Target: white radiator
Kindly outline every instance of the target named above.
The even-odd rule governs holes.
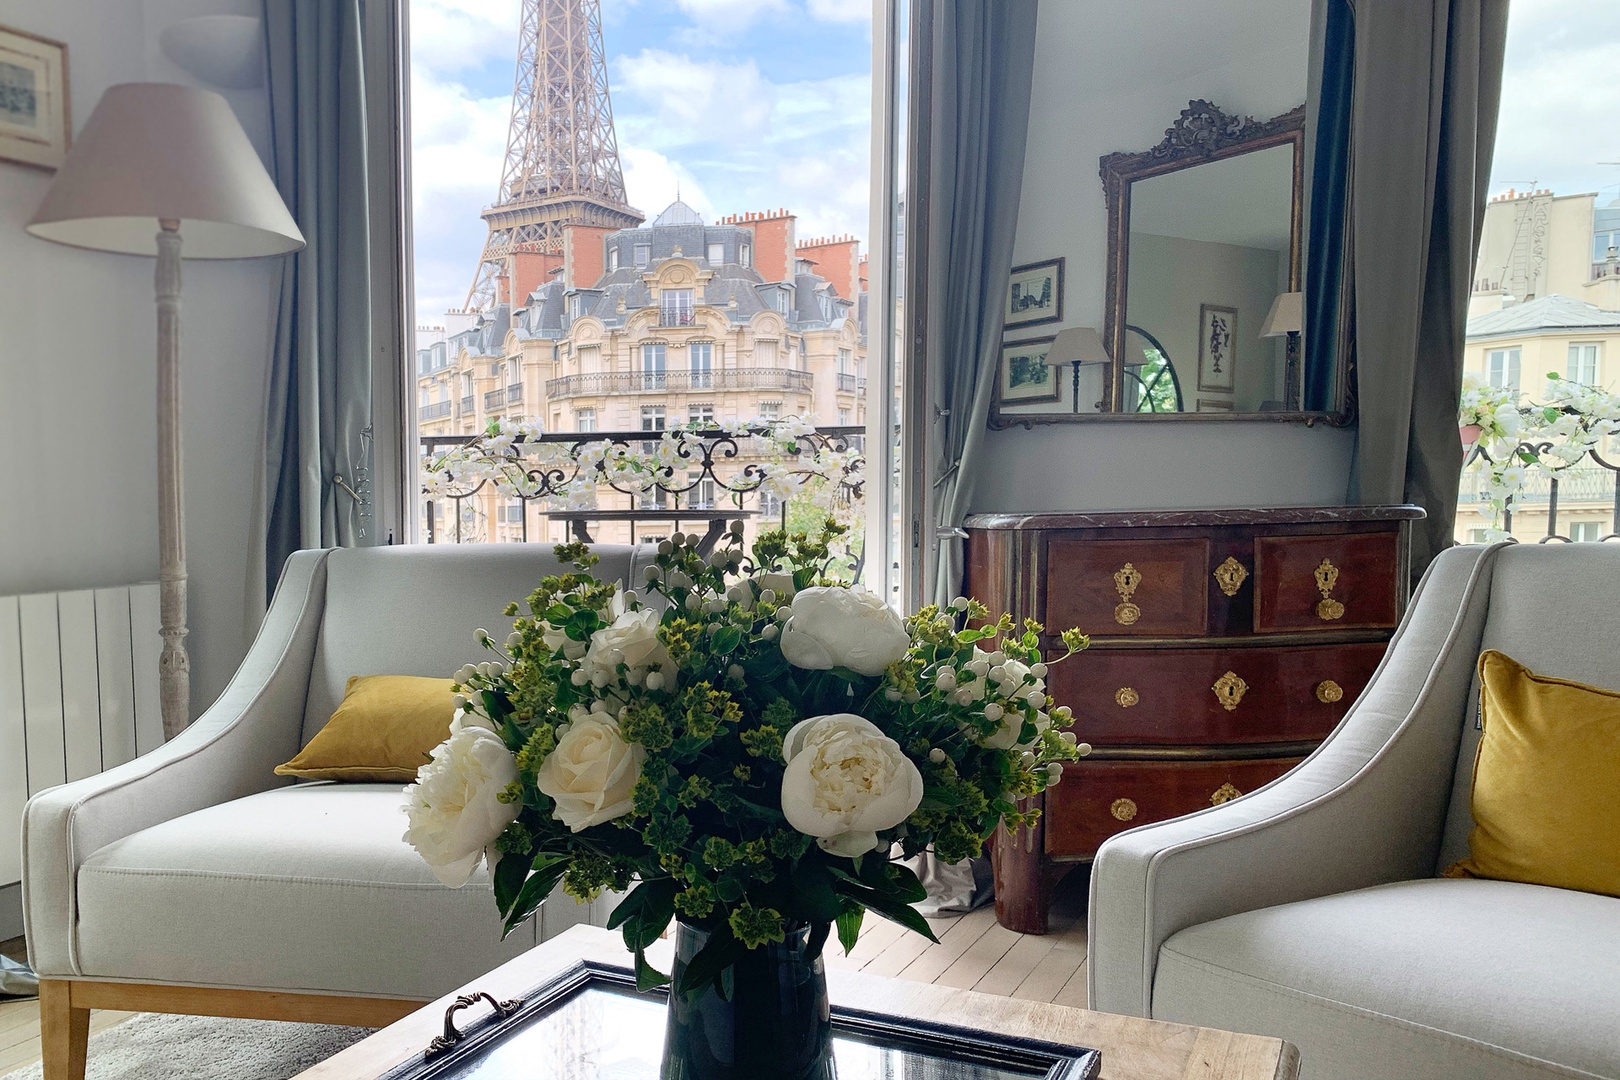
[[[159,589],[155,583],[82,591],[0,597],[0,889],[21,880],[21,814],[28,797],[35,792],[108,769],[160,746],[163,740],[158,684],[159,628]]]

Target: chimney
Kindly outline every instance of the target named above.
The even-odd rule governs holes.
[[[599,284],[605,273],[605,240],[619,230],[611,228],[578,224],[564,225],[564,249],[561,261],[564,271],[565,288],[592,288]]]
[[[782,208],[773,213],[747,214],[743,218],[754,230],[754,267],[766,281],[786,281],[791,279],[795,254],[795,229],[796,217]]]
[[[557,254],[528,251],[520,251],[513,254],[510,264],[514,273],[512,299],[513,307],[525,305],[531,293],[545,282],[550,274],[562,265],[563,257]]]
[[[846,299],[856,299],[863,287],[864,267],[859,252],[859,240],[849,235],[813,239],[800,243],[797,248],[798,256],[814,262],[817,273],[832,284],[837,295]]]

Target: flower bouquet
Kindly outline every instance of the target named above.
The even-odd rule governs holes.
[[[903,619],[872,593],[830,582],[824,574],[841,527],[830,522],[816,535],[767,532],[745,554],[739,521],[713,553],[700,555],[696,535],[661,541],[640,593],[594,576],[595,558],[583,544],[560,545],[556,554],[572,571],[541,580],[503,643],[478,633],[498,658],[459,670],[453,731],[406,790],[407,836],[444,883],[459,887],[486,858],[507,933],[528,919],[555,888],[583,901],[609,890],[625,894],[610,919],[635,955],[637,985],[647,990],[672,980],[647,962],[646,948],[679,923],[665,1075],[817,1075],[782,1059],[826,1057],[825,983],[818,957],[834,929],[847,952],[868,910],[934,938],[913,905],[925,896],[917,876],[898,860],[930,851],[947,863],[978,855],[997,827],[1029,824],[1038,812],[1019,805],[1061,779],[1062,764],[1086,753],[1047,692],[1041,625],[1015,622],[965,598]],[[727,1008],[734,1045],[693,1047],[702,1008]],[[1064,657],[1088,645],[1073,629],[1059,635]]]

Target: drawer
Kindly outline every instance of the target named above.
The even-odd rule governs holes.
[[[1046,552],[1046,625],[1055,632],[1074,626],[1093,636],[1203,636],[1207,631],[1210,542],[1204,538],[1142,540],[1050,540]]]
[[[1105,839],[1126,829],[1191,813],[1256,789],[1289,771],[1303,758],[1229,761],[1087,761],[1065,765],[1063,782],[1046,792],[1043,818],[1046,853],[1054,857],[1090,858]]]
[[[1254,628],[1257,633],[1358,628],[1390,628],[1397,623],[1399,611],[1399,534],[1394,531],[1350,534],[1257,537],[1255,541],[1255,589]]]
[[[1202,649],[1093,649],[1053,665],[1048,676],[1054,700],[1074,710],[1076,735],[1098,746],[1125,746],[1239,744],[1320,740],[1331,731],[1366,685],[1387,647],[1382,642],[1360,644]]]

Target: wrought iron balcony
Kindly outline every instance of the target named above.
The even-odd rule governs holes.
[[[474,410],[475,399],[473,395],[469,394],[461,397],[458,414],[460,416],[468,416],[473,414]]]
[[[420,406],[419,411],[419,421],[428,421],[445,418],[451,416],[452,403],[449,399]]]
[[[678,371],[653,373],[637,372],[598,373],[568,376],[547,380],[546,396],[553,401],[582,396],[700,390],[774,390],[809,393],[813,388],[813,376],[810,372],[783,368],[745,368],[694,372]]]
[[[1620,537],[1620,461],[1611,461],[1592,449],[1578,461],[1558,468],[1545,465],[1529,465],[1522,483],[1506,498],[1502,513],[1503,532],[1512,532],[1514,513],[1545,506],[1547,516],[1546,531],[1541,541],[1568,541],[1572,538],[1561,531],[1560,514],[1572,505],[1599,506],[1609,509],[1611,515],[1606,537]],[[1487,472],[1493,459],[1485,449],[1477,445],[1468,452],[1460,482],[1459,505],[1488,504],[1491,498],[1490,481]],[[1519,443],[1510,453],[1516,457],[1526,453],[1544,462],[1552,442]],[[1488,519],[1492,517],[1490,505],[1481,505],[1478,510]]]
[[[851,374],[837,373],[837,391],[847,393],[853,393],[865,396],[867,379]]]
[[[658,324],[660,328],[674,328],[690,326],[697,324],[696,312],[690,309],[661,308],[660,311]]]
[[[498,388],[484,393],[484,410],[490,411],[502,408],[506,401],[506,392],[504,388]]]

